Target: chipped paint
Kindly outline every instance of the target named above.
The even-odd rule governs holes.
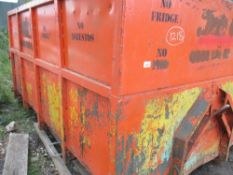
[[[199,88],[193,88],[195,89],[188,90],[168,96],[163,97],[150,100],[146,106],[145,111],[144,118],[141,125],[141,129],[139,133],[136,133],[126,139],[124,137],[118,144],[118,149],[120,146],[120,151],[117,156],[117,174],[128,174],[125,172],[133,172],[137,174],[150,174],[156,170],[160,165],[169,161],[172,149],[173,137],[175,131],[178,127],[184,118],[199,96],[202,90]],[[135,141],[130,141],[131,145],[127,147],[131,149],[128,150],[126,149],[126,142],[133,139]]]
[[[84,156],[84,152],[87,146],[90,150],[91,146],[90,140],[86,135],[82,134],[84,135],[80,135],[80,139],[79,137],[80,141],[79,139],[81,151],[82,156]]]
[[[60,111],[60,104],[61,100],[60,93],[60,89],[56,84],[55,82],[49,80],[47,76],[44,74],[42,75],[43,89],[42,88],[43,92],[47,97],[48,103],[48,110],[51,124],[53,128],[59,136],[61,136],[62,130],[62,122],[60,116],[61,118]]]
[[[62,128],[61,126],[60,111],[60,97],[59,88],[54,84],[56,83],[51,83],[53,84],[49,84],[47,88],[48,88],[48,100],[49,108],[49,112],[51,119],[52,124],[55,126],[56,132],[57,130],[59,134],[60,133]]]
[[[69,106],[70,116],[70,121],[68,121],[72,124],[75,124],[75,126],[78,120],[78,112],[77,105],[79,100],[78,99],[78,94],[76,89],[74,88],[72,88],[69,92],[69,97],[71,101],[72,104]]]
[[[82,91],[77,88],[72,86],[69,90],[68,92],[70,101],[70,105],[68,107],[70,118],[69,123],[70,129],[69,127],[70,133],[70,137],[73,139],[79,140],[79,143],[81,150],[80,149],[82,156],[84,156],[84,152],[86,147],[90,148],[91,147],[91,143],[90,140],[86,134],[87,126],[87,118],[86,120],[87,114],[86,109],[84,103],[85,103],[85,99],[87,92],[84,90]],[[79,127],[80,131],[79,135],[75,134],[75,129]]]
[[[196,152],[192,152],[192,153],[189,158],[185,163],[184,167],[184,171],[187,171],[196,167],[197,163],[198,165],[200,160],[205,160],[208,156],[212,155],[216,155],[216,153],[218,153],[219,146],[219,142],[216,142],[207,149],[202,151]]]
[[[85,104],[86,102],[87,90],[82,88],[82,89],[72,86],[69,90],[69,94],[70,104],[68,107],[69,112],[70,116],[69,124],[71,127],[69,128],[71,133],[72,139],[76,139],[77,138],[77,134],[75,134],[75,130],[78,126],[80,132],[79,133],[79,143],[81,151],[82,157],[84,154],[85,148],[90,148],[91,146],[91,142],[87,135],[88,125],[87,116],[90,115],[88,111],[90,111],[86,108]]]
[[[71,82],[66,83],[65,93],[67,96],[65,106],[66,110],[65,123],[64,121],[66,140],[66,146],[68,151],[74,155],[76,155],[79,161],[87,165],[89,169],[94,169],[94,172],[102,171],[96,174],[104,174],[110,170],[109,164],[112,164],[114,157],[114,153],[115,145],[114,138],[116,130],[111,129],[110,110],[110,102],[107,98],[103,97],[96,93]],[[103,165],[104,161],[104,167],[98,168]]]
[[[175,94],[169,97],[165,97],[158,99],[151,100],[146,107],[145,117],[142,123],[141,132],[137,137],[138,141],[138,145],[137,145],[139,152],[147,158],[140,169],[139,173],[146,173],[147,169],[150,168],[154,169],[161,163],[169,160],[172,148],[173,135],[175,131],[185,116],[188,111],[192,106],[197,99],[201,92],[200,88],[196,88],[191,90],[187,90],[181,93]]]
[[[231,98],[233,98],[233,82],[229,81],[227,82],[223,84],[222,83],[222,88],[226,93],[230,94]]]
[[[217,86],[227,79],[232,79],[233,49],[233,3],[228,3],[233,0],[151,0],[146,1],[120,0],[40,0],[26,6],[15,9],[8,13],[10,42],[10,58],[12,62],[13,75],[16,93],[22,95],[25,108],[31,102],[26,91],[30,91],[30,87],[25,86],[28,81],[32,83],[32,95],[33,107],[37,113],[39,125],[43,128],[46,124],[56,138],[60,135],[63,159],[68,151],[72,153],[93,175],[115,175],[117,165],[117,172],[122,175],[146,175],[150,174],[165,175],[173,168],[172,163],[183,168],[183,163],[193,150],[198,149],[192,142],[201,137],[201,145],[207,137],[208,143],[211,138],[201,135],[198,129],[190,126],[204,127],[206,123],[194,116],[189,118],[188,115],[210,114],[218,111],[219,106],[228,100],[233,104],[232,100],[217,90]],[[178,150],[182,153],[183,148],[172,149],[188,143],[187,154],[183,152],[184,161],[173,161],[176,155],[170,150]],[[211,135],[214,142],[221,137],[221,131],[226,129],[219,126],[214,126],[209,130],[218,131],[219,135]],[[185,139],[174,145],[179,128],[184,134]],[[210,107],[205,110],[205,100],[195,106],[200,91],[200,98],[208,100]],[[90,43],[87,38],[81,36],[86,34],[94,35],[94,40]],[[233,85],[227,85],[226,89],[233,97]],[[232,123],[230,115],[224,117],[224,124]],[[197,157],[190,158],[189,166],[198,161]],[[204,90],[196,88],[191,90],[191,86],[201,86]],[[175,48],[168,45],[180,45]],[[219,97],[217,102],[211,102]],[[31,23],[28,31],[28,22]],[[229,126],[227,131],[230,135]],[[195,131],[195,135],[190,134]]]

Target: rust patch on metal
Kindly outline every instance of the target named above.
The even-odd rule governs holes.
[[[197,99],[201,92],[201,88],[196,88],[188,90],[168,96],[163,97],[154,99],[149,101],[145,108],[145,115],[143,120],[141,124],[141,129],[139,133],[134,133],[126,137],[124,136],[118,139],[117,154],[117,160],[116,164],[117,170],[117,174],[125,174],[129,173],[134,174],[152,174],[159,166],[161,171],[168,167],[168,163],[171,155],[173,135],[176,129],[179,125]]]

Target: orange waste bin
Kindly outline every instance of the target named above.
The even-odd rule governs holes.
[[[218,157],[224,159],[228,158],[229,149],[233,142],[232,138],[233,116],[232,108],[233,90],[233,4],[230,0],[147,0],[141,1],[122,0],[36,0],[8,12],[10,48],[10,57],[12,64],[14,88],[15,93],[21,95],[25,106],[30,106],[36,111],[40,127],[46,126],[61,143],[64,159],[67,152],[75,156],[92,175],[138,175],[153,174],[159,175],[178,174],[188,174],[201,165]]]

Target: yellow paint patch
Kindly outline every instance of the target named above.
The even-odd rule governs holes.
[[[85,148],[87,146],[89,149],[91,146],[91,144],[89,138],[86,136],[82,136],[82,137],[81,141],[80,141],[82,145],[84,145]]]
[[[32,97],[32,87],[31,83],[26,83],[26,90],[28,99],[30,99],[31,101]]]
[[[70,119],[71,124],[76,124],[78,120],[78,111],[77,107],[79,99],[78,101],[78,94],[76,89],[74,88],[72,88],[69,92],[69,96],[71,104],[69,107],[70,115],[70,117],[71,121]]]
[[[84,146],[85,147],[90,147],[91,145],[90,139],[88,137],[86,133],[86,127],[87,123],[86,114],[85,99],[84,97],[79,96],[78,90],[76,87],[72,87],[69,89],[69,93],[70,105],[68,109],[69,109],[70,118],[69,122],[70,126],[70,135],[72,138],[73,139],[79,139],[77,133],[75,133],[77,128],[80,130],[81,139],[80,140],[80,144]]]
[[[173,136],[175,131],[189,110],[193,105],[197,99],[201,92],[201,88],[196,88],[184,91],[180,93],[174,94],[173,95],[156,99],[150,100],[146,107],[145,112],[145,116],[142,122],[141,128],[141,132],[136,136],[138,141],[137,146],[137,153],[140,157],[143,155],[142,159],[146,159],[143,162],[142,167],[140,167],[137,173],[140,174],[144,174],[148,173],[148,170],[155,169],[162,163],[169,160],[172,148]]]
[[[60,131],[61,130],[61,126],[60,111],[60,97],[59,88],[53,83],[48,85],[48,95],[49,111],[51,119],[51,121],[55,127],[57,131]]]
[[[233,98],[233,82],[228,82],[222,85],[222,89],[227,93],[230,94],[231,98]]]
[[[42,76],[43,86],[43,94],[46,95],[47,95],[48,101],[48,105],[50,120],[51,123],[53,128],[59,135],[60,137],[62,134],[62,124],[60,112],[61,102],[60,92],[60,88],[54,83],[56,82],[49,81],[46,75],[45,74]]]

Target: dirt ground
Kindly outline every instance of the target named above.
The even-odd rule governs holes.
[[[59,175],[53,163],[49,157],[48,156],[47,152],[42,144],[39,139],[37,135],[31,134],[29,140],[29,158],[28,175]],[[4,163],[5,153],[6,155],[7,144],[8,140],[7,139],[3,141],[1,141],[0,146],[0,174],[2,174]]]
[[[59,175],[53,163],[49,157],[47,152],[36,133],[32,133],[30,134],[29,143],[29,170],[30,168],[28,175]],[[221,161],[217,161],[215,160],[201,167],[191,174],[192,175],[233,175],[233,151],[232,151],[228,162]],[[6,151],[7,139],[5,140],[0,142],[0,174],[2,174],[3,167],[4,163],[4,159]],[[75,175],[79,173],[73,173]]]
[[[16,132],[21,133],[29,133],[30,138],[29,139],[29,158],[28,171],[28,175],[59,175],[45,148],[41,142],[33,126],[33,122],[35,122],[36,118],[34,113],[27,110],[26,111],[20,106],[15,105],[10,107],[5,105],[1,106],[0,104],[0,118],[1,118],[0,125],[0,174],[2,174],[8,139],[9,134],[5,132],[5,128],[1,126],[1,122],[4,125],[14,119],[16,121],[17,127]],[[230,156],[228,162],[221,161],[213,161],[201,167],[190,175],[233,175],[233,151],[231,151]],[[71,163],[69,168],[71,168],[74,175],[80,175],[77,173],[76,166]],[[1,115],[5,117],[1,117]]]
[[[22,105],[16,105],[16,104],[11,106],[5,105],[1,105],[0,103],[0,119],[1,117],[0,126],[0,174],[2,174],[4,164],[4,160],[6,152],[8,140],[9,133],[6,133],[5,126],[6,125],[11,121],[16,121],[16,133],[29,133],[29,145],[28,168],[28,175],[58,175],[58,172],[57,172],[55,167],[43,145],[40,140],[33,126],[33,124],[35,121],[35,115],[33,112],[25,110],[20,106]]]

